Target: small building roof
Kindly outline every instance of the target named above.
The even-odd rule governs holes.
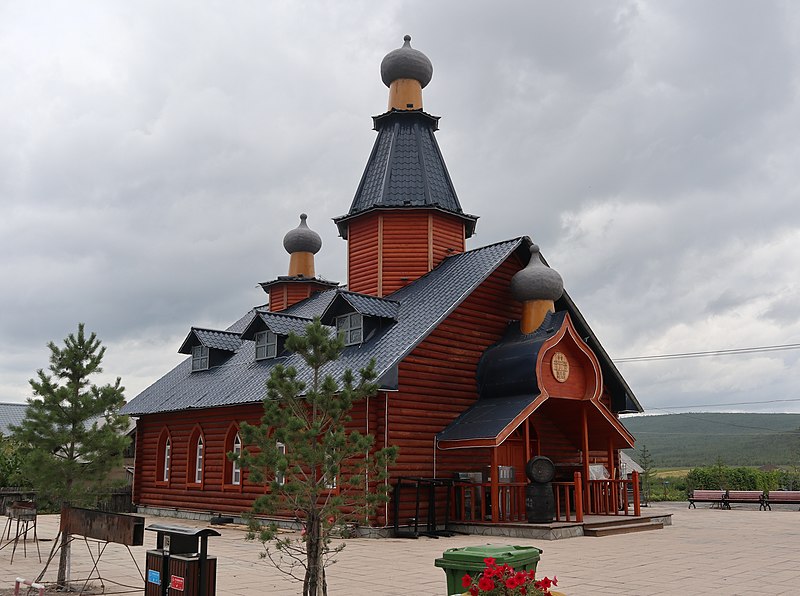
[[[198,345],[202,345],[207,347],[231,352],[235,352],[241,346],[241,339],[239,333],[228,331],[215,330],[192,327],[189,333],[178,351],[180,353],[187,354],[191,354],[191,347]]]
[[[9,436],[11,432],[10,426],[19,426],[25,418],[25,414],[27,407],[27,403],[20,403],[0,402],[0,433],[4,436]]]

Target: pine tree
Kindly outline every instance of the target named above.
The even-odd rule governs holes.
[[[641,479],[643,487],[643,494],[645,505],[649,503],[651,496],[651,492],[654,468],[652,456],[646,445],[647,444],[642,444],[639,455],[639,462],[642,468],[642,474]]]
[[[109,471],[122,465],[122,454],[129,441],[125,433],[130,419],[118,413],[124,402],[124,390],[118,377],[115,383],[99,387],[89,382],[92,376],[103,371],[101,365],[105,350],[93,332],[87,338],[82,322],[78,327],[77,335],[71,333],[64,341],[64,347],[60,348],[53,342],[49,342],[50,358],[49,373],[38,369],[37,378],[29,380],[35,397],[29,399],[25,418],[20,426],[12,429],[14,438],[24,450],[23,472],[40,497],[62,505],[93,505],[93,492],[107,482]],[[62,589],[68,584],[69,536],[62,534],[57,584]]]
[[[269,484],[269,490],[254,503],[254,512],[270,514],[280,510],[295,512],[304,525],[304,533],[300,538],[279,534],[276,525],[262,526],[253,518],[250,537],[259,539],[265,550],[263,554],[280,570],[303,583],[303,596],[323,596],[327,594],[325,569],[345,544],[332,545],[333,540],[349,524],[364,523],[379,504],[388,502],[387,466],[396,459],[397,449],[393,447],[373,451],[374,437],[346,428],[353,404],[376,393],[374,362],[359,372],[359,379],[348,369],[338,380],[322,373],[326,365],[339,358],[344,347],[343,337],[334,337],[317,319],[307,328],[304,336],[290,335],[286,342],[286,349],[301,356],[312,372],[309,384],[301,381],[295,368],[276,365],[268,381],[262,421],[259,427],[241,423],[244,444],[257,447],[253,452],[246,448],[238,455],[230,452],[229,457],[250,471],[249,481]]]

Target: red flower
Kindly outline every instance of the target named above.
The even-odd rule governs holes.
[[[495,566],[496,562],[496,558],[488,557],[483,560],[486,566],[490,568]]]
[[[476,586],[471,586],[469,589],[471,596],[478,596],[479,590],[480,589]]]
[[[518,583],[515,577],[510,577],[512,578],[508,578],[505,582],[505,586],[510,589],[513,589],[517,587]]]
[[[463,587],[467,588],[471,586],[472,582],[472,578],[469,574],[465,574],[462,579],[462,587]]]
[[[478,587],[481,590],[487,591],[491,590],[495,588],[495,583],[490,578],[482,577],[478,583]]]

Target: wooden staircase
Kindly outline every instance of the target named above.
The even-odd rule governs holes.
[[[649,519],[631,518],[626,518],[605,521],[585,523],[583,532],[585,536],[606,536],[663,529],[664,525],[662,522]]]

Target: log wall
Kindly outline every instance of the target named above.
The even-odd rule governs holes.
[[[393,212],[369,213],[350,222],[348,232],[348,290],[380,296],[385,296],[403,287],[431,270],[448,255],[463,252],[465,248],[464,225],[460,219],[437,211],[415,210],[401,210]]]
[[[490,464],[491,451],[487,449],[462,449],[434,452],[434,436],[477,400],[478,396],[475,378],[478,362],[485,349],[500,339],[510,319],[519,319],[521,306],[511,298],[509,289],[511,277],[523,266],[516,256],[512,256],[488,278],[416,348],[399,365],[399,393],[390,394],[388,423],[390,443],[398,446],[400,450],[398,461],[391,473],[393,480],[401,476],[434,476],[434,455],[436,456],[436,476],[452,478],[455,471],[477,471]],[[414,500],[409,493],[401,502],[400,521],[414,516]]]

